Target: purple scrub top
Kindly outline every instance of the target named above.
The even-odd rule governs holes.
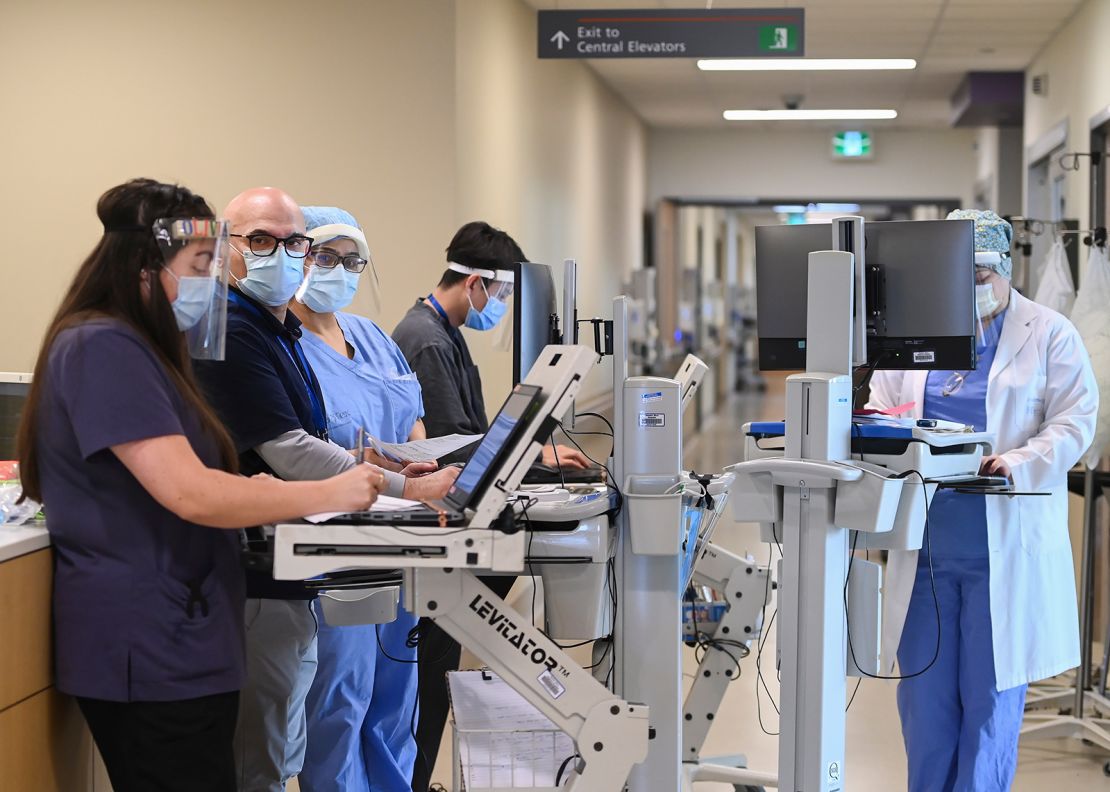
[[[37,444],[44,508],[54,550],[54,626],[57,688],[71,695],[113,701],[172,701],[240,690],[245,674],[243,619],[244,596],[238,532],[189,524],[158,504],[109,449],[115,445],[161,436],[184,435],[200,459],[208,466],[219,466],[218,445],[207,436],[153,350],[133,328],[118,320],[94,319],[61,332],[52,347],[43,381]]]

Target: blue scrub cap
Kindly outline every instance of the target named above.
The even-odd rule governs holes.
[[[312,237],[314,246],[341,237],[346,237],[355,241],[363,258],[369,259],[370,255],[367,240],[356,219],[349,212],[337,207],[315,206],[302,207],[306,225],[307,234]]]
[[[976,265],[989,268],[1008,280],[1012,275],[1012,260],[1010,254],[1013,231],[1011,224],[991,210],[971,210],[959,209],[949,213],[946,219],[953,220],[966,219],[973,220],[975,225],[975,253],[995,253],[999,256],[977,257]]]

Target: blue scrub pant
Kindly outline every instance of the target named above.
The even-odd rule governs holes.
[[[302,792],[409,792],[416,752],[414,711],[417,699],[417,664],[393,661],[380,653],[374,625],[334,627],[326,624],[318,608],[320,625],[318,643],[318,671],[306,703],[308,738],[303,770],[298,778]],[[418,620],[399,607],[397,620],[378,626],[382,645],[391,657],[415,661],[416,651],[404,646],[409,632]]]
[[[908,792],[989,792],[1009,790],[1016,770],[1018,739],[1023,716],[1026,685],[997,692],[993,657],[988,557],[965,559],[933,558],[933,572],[941,623],[940,653],[935,664],[925,674],[899,682],[897,699],[908,760]],[[927,558],[922,553],[898,654],[901,674],[912,674],[929,665],[936,649],[937,622]]]

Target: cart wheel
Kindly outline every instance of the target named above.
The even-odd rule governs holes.
[[[1103,769],[1104,775],[1110,777],[1110,761],[1109,761],[1104,764]]]

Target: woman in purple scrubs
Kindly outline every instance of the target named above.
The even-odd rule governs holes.
[[[190,364],[191,336],[205,314],[219,315],[223,271],[218,250],[227,232],[203,199],[183,187],[136,179],[105,192],[96,208],[105,233],[79,270],[47,332],[19,433],[21,476],[25,495],[43,503],[54,550],[54,624],[57,689],[77,697],[116,792],[234,792],[236,788],[232,743],[244,670],[243,585],[238,532],[231,530],[319,512],[367,509],[383,485],[381,473],[367,464],[320,482],[284,482],[268,477],[243,478],[235,475],[236,455],[230,439],[196,389]],[[206,340],[219,348],[223,329],[215,322]]]

